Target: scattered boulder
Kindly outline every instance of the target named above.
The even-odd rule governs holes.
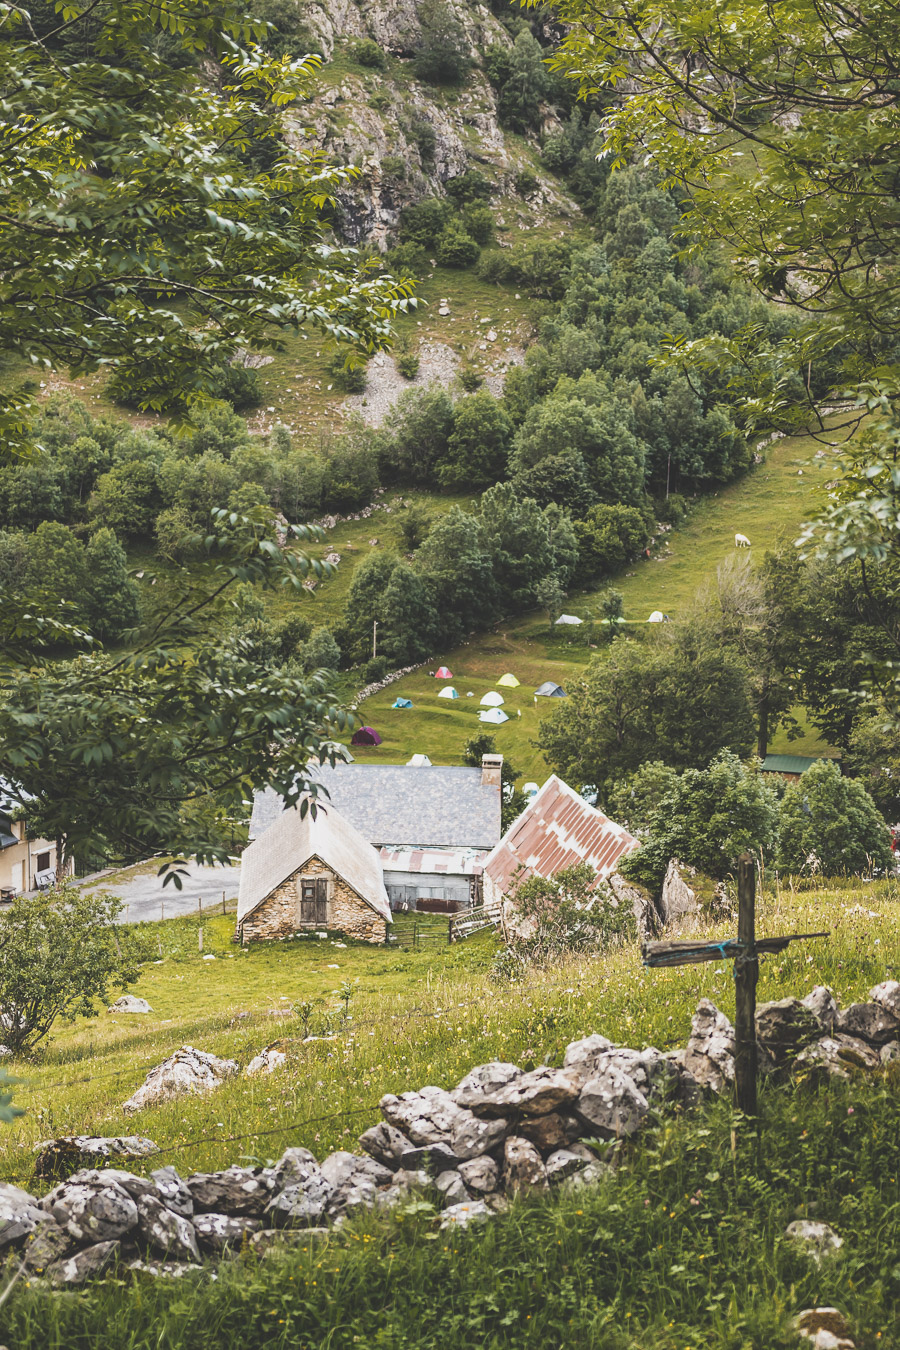
[[[504,1181],[506,1190],[510,1192],[539,1188],[544,1189],[548,1186],[547,1172],[540,1154],[533,1144],[521,1137],[514,1136],[506,1139],[504,1146]]]
[[[264,1073],[268,1074],[283,1066],[287,1061],[287,1053],[281,1048],[282,1042],[274,1042],[262,1050],[249,1062],[244,1071],[249,1076]]]
[[[123,1110],[130,1114],[150,1105],[155,1105],[186,1093],[193,1094],[205,1093],[215,1089],[229,1076],[238,1072],[236,1061],[223,1059],[186,1044],[149,1072],[143,1084],[123,1105]]]
[[[663,884],[660,903],[661,918],[665,925],[676,924],[680,919],[698,912],[700,908],[695,890],[688,883],[687,877],[693,879],[696,875],[696,870],[681,863],[673,857],[668,864]]]
[[[818,1220],[801,1219],[794,1221],[787,1226],[784,1236],[789,1242],[807,1255],[817,1264],[821,1264],[823,1260],[836,1254],[843,1245],[843,1241],[829,1224]]]
[[[579,1095],[575,1108],[578,1115],[595,1131],[607,1138],[628,1137],[639,1129],[647,1115],[649,1108],[646,1097],[639,1091],[630,1077],[615,1066],[610,1066],[601,1074],[587,1082]]]
[[[701,999],[692,1021],[691,1034],[682,1062],[684,1067],[700,1085],[719,1093],[734,1080],[735,1035],[733,1026],[724,1014],[708,999]]]
[[[822,1028],[830,1033],[834,1027],[838,1012],[838,1004],[831,989],[825,986],[815,986],[801,1001],[803,1005],[813,1013]]]
[[[130,994],[122,994],[108,1009],[108,1013],[148,1014],[154,1011],[147,1000]]]
[[[35,1175],[44,1179],[64,1177],[80,1167],[106,1159],[114,1158],[118,1161],[128,1161],[153,1155],[159,1151],[157,1144],[148,1138],[137,1135],[107,1137],[76,1135],[41,1141],[33,1146],[36,1157],[34,1167]]]
[[[838,1013],[835,1025],[837,1032],[863,1040],[872,1045],[879,1046],[897,1038],[900,1027],[900,1017],[896,1016],[879,1002],[855,1003]]]

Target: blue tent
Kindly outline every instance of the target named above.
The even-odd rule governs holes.
[[[413,707],[412,701],[406,698],[398,697],[392,705],[392,708],[400,708],[407,709]]]

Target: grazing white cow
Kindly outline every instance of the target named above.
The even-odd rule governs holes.
[[[740,533],[735,533],[735,547],[741,547],[739,548],[747,547],[747,548],[751,547],[750,540],[744,535]]]

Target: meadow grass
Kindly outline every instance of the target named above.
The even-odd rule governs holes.
[[[441,1233],[427,1194],[391,1216],[367,1214],[323,1239],[309,1239],[260,1263],[248,1255],[218,1269],[217,1279],[149,1287],[113,1281],[75,1296],[19,1287],[0,1313],[0,1336],[16,1349],[90,1347],[94,1350],[198,1350],[237,1347],[421,1350],[443,1347],[608,1347],[612,1350],[751,1350],[794,1345],[789,1319],[803,1306],[835,1302],[854,1320],[860,1349],[900,1345],[900,1191],[897,1168],[897,1073],[839,1083],[762,1088],[760,1136],[719,1100],[684,1118],[660,1117],[625,1151],[619,1172],[600,1186],[564,1197],[519,1201],[479,1233]],[[521,984],[498,986],[488,976],[494,940],[411,952],[293,941],[229,959],[228,922],[220,918],[204,928],[218,960],[200,963],[193,918],[163,924],[163,965],[147,965],[136,989],[155,1006],[151,1019],[103,1016],[60,1030],[36,1062],[12,1066],[30,1080],[16,1092],[29,1114],[3,1132],[3,1175],[27,1184],[32,1141],[54,1128],[142,1132],[164,1149],[145,1169],[170,1161],[183,1171],[276,1157],[288,1145],[306,1144],[318,1155],[352,1143],[377,1117],[379,1095],[434,1083],[449,1088],[474,1064],[496,1057],[523,1064],[559,1063],[568,1040],[597,1030],[631,1046],[683,1044],[697,1000],[706,995],[733,1016],[733,978],[726,963],[650,972],[632,947],[535,973]],[[759,905],[761,933],[829,928],[832,936],[762,961],[759,999],[802,994],[824,981],[845,1005],[900,968],[900,892],[895,882],[768,890]],[[185,1040],[245,1062],[277,1034],[285,1039],[289,1064],[270,1077],[232,1080],[206,1098],[187,1099],[125,1118],[117,1108],[150,1064]],[[840,1257],[818,1270],[781,1240],[786,1223],[801,1215],[825,1218],[845,1239]],[[266,1014],[278,1003],[293,1005],[293,1016],[273,1022]],[[336,1039],[301,1044],[310,1029]]]

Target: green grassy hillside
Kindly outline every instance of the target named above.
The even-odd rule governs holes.
[[[721,1101],[688,1118],[654,1123],[626,1152],[620,1173],[601,1187],[571,1196],[518,1202],[480,1234],[451,1238],[437,1230],[433,1209],[422,1201],[389,1218],[367,1214],[321,1242],[306,1242],[261,1264],[249,1256],[219,1270],[218,1280],[156,1287],[111,1285],[72,1297],[22,1286],[0,1312],[0,1335],[18,1350],[90,1346],[92,1350],[206,1350],[265,1344],[285,1348],[372,1346],[424,1350],[450,1343],[461,1350],[566,1347],[762,1350],[791,1346],[790,1319],[802,1306],[834,1302],[850,1316],[866,1350],[899,1344],[896,1254],[900,1231],[900,1193],[896,1163],[896,1072],[821,1088],[764,1088],[761,1149]],[[60,1029],[37,1061],[12,1066],[26,1081],[15,1090],[29,1113],[0,1135],[3,1178],[28,1184],[32,1142],[51,1133],[140,1131],[158,1141],[164,1152],[145,1167],[172,1162],[184,1171],[218,1167],[241,1158],[275,1159],[287,1145],[307,1145],[319,1155],[352,1142],[377,1116],[379,1095],[431,1083],[451,1087],[473,1065],[493,1056],[523,1064],[558,1063],[568,1040],[597,1030],[631,1046],[683,1044],[697,1000],[706,995],[734,1016],[733,979],[725,963],[648,972],[634,947],[532,975],[521,984],[497,986],[487,977],[492,938],[451,949],[436,942],[417,952],[296,942],[238,952],[230,945],[230,919],[204,920],[208,963],[197,955],[195,919],[160,924],[161,963],[146,966],[136,989],[155,1009],[149,1018],[108,1015]],[[803,994],[816,983],[829,982],[844,1005],[900,965],[900,916],[896,883],[854,883],[795,894],[789,887],[761,899],[759,928],[764,933],[829,928],[828,940],[797,945],[761,964],[760,999]],[[234,1079],[206,1098],[185,1099],[126,1118],[118,1108],[152,1065],[185,1041],[247,1063],[254,1052],[280,1037],[289,1063],[270,1077]],[[806,1213],[831,1222],[845,1241],[840,1258],[819,1272],[780,1241],[786,1223]],[[309,1032],[336,1039],[302,1043]]]

